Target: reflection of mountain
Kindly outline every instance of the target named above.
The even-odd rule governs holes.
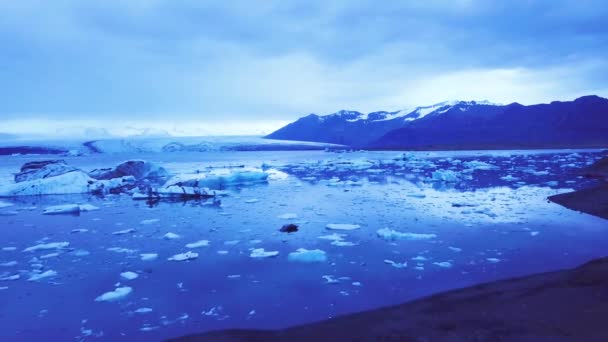
[[[427,107],[419,107],[412,111],[376,112],[367,114],[351,111],[341,111],[327,116],[308,115],[270,134],[265,138],[274,139],[287,139],[347,144],[356,147],[383,149],[462,149],[580,147],[608,146],[608,100],[597,96],[585,96],[569,102],[555,102],[544,104],[526,106],[515,103],[507,105],[500,105],[487,102],[464,101],[446,102]]]

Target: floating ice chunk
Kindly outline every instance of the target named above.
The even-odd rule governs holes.
[[[107,248],[107,252],[108,251],[119,253],[125,253],[129,254],[134,253],[137,251],[135,250],[126,248],[118,247],[109,247],[111,248]]]
[[[128,229],[112,232],[113,235],[123,235],[136,232],[136,230],[131,228],[129,229]]]
[[[298,215],[294,213],[284,213],[286,214],[279,215],[278,218],[281,219],[285,219],[289,220],[298,218]]]
[[[426,257],[422,256],[415,256],[417,257],[412,257],[411,260],[416,261],[427,261],[428,259]]]
[[[265,258],[274,257],[278,255],[280,253],[277,251],[265,251],[264,248],[258,248],[252,250],[250,256],[252,258]]]
[[[385,259],[384,262],[385,263],[391,265],[392,267],[399,268],[406,268],[408,264],[405,261],[401,263],[393,262],[395,261]]]
[[[360,225],[354,224],[340,224],[332,223],[326,225],[326,229],[331,230],[342,230],[346,231],[358,229],[360,228]]]
[[[40,256],[40,259],[46,259],[59,256],[60,254],[56,252],[55,253],[51,253]]]
[[[188,248],[197,248],[209,246],[209,241],[207,240],[199,240],[199,241],[191,243],[186,244],[185,247]]]
[[[246,202],[244,203],[255,203],[261,201],[258,199],[249,199],[244,201]]]
[[[229,253],[229,252],[225,250],[220,250],[216,252],[218,253],[216,254],[225,255]]]
[[[59,249],[63,248],[68,247],[70,243],[68,242],[55,242],[51,243],[41,244],[29,247],[23,250],[25,252],[31,252],[41,250]]]
[[[226,241],[225,240],[224,245],[235,245],[239,243],[241,241],[237,240],[228,240],[230,241]]]
[[[129,271],[125,271],[127,272],[123,272],[120,274],[121,278],[125,279],[126,280],[133,280],[139,277],[139,276],[137,273]]]
[[[148,219],[140,221],[140,224],[145,225],[147,225],[159,222],[161,220],[157,219]]]
[[[339,247],[348,247],[355,246],[358,244],[348,241],[332,241],[331,244],[332,245]]]
[[[144,254],[140,254],[140,259],[143,261],[150,261],[154,260],[158,258],[158,254],[154,253],[142,253]]]
[[[78,229],[73,229],[69,232],[72,234],[79,233],[87,232],[88,230],[89,229],[84,229],[80,228]]]
[[[138,308],[138,309],[134,311],[134,313],[138,313],[142,314],[149,313],[153,311],[154,310],[150,308],[142,307],[143,308]]]
[[[513,176],[509,174],[510,175],[507,175],[499,178],[502,180],[510,182],[513,181],[517,181],[521,178],[515,177]]]
[[[162,237],[167,240],[178,239],[182,236],[179,235],[171,232],[168,232]]]
[[[332,275],[323,275],[322,278],[326,280],[325,284],[338,284],[339,282],[339,280],[334,278]]]
[[[29,279],[27,280],[30,281],[36,281],[51,277],[53,277],[57,276],[57,272],[53,270],[47,270],[47,271],[40,273],[35,273],[31,274]]]
[[[152,326],[146,323],[139,330],[143,332],[148,332],[153,331],[160,328],[159,326]]]
[[[14,251],[18,248],[10,246],[8,247],[4,247],[3,246],[2,251]]]
[[[90,253],[89,251],[80,249],[73,252],[71,253],[74,255],[78,257],[85,256],[89,255]]]
[[[459,177],[457,173],[451,170],[437,170],[432,172],[432,178],[434,181],[449,182],[457,182],[459,181]]]
[[[59,205],[47,207],[43,212],[43,214],[47,215],[66,214],[76,214],[80,213],[80,206],[76,204],[66,204],[64,205]]]
[[[437,237],[437,235],[432,233],[428,234],[420,233],[400,232],[388,228],[384,228],[376,231],[379,237],[389,241],[398,240],[427,240],[432,239]]]
[[[529,233],[531,234],[529,235],[534,236],[536,236],[541,233],[537,231],[533,231]]]
[[[293,252],[289,253],[288,258],[289,261],[298,262],[308,263],[323,262],[327,261],[326,252],[319,249],[310,250],[302,248],[300,248]]]
[[[454,265],[450,262],[446,261],[442,262],[434,262],[433,264],[443,268],[450,268]]]
[[[96,298],[95,301],[101,302],[102,301],[114,301],[119,300],[125,297],[131,293],[133,288],[129,287],[125,286],[126,287],[119,287],[112,291],[104,293]]]
[[[197,253],[189,251],[188,252],[179,254],[177,254],[169,258],[168,259],[168,260],[173,261],[183,261],[192,260],[198,258],[198,253]]]
[[[454,252],[460,252],[463,250],[460,248],[449,246],[448,248]]]
[[[362,286],[362,284],[363,283],[359,282],[355,281],[357,282],[352,282],[352,285],[355,286]]]
[[[320,239],[335,241],[342,241],[346,234],[333,233],[333,234],[321,236],[317,237]]]
[[[491,263],[496,263],[500,262],[500,259],[496,258],[486,258],[487,261]]]
[[[5,276],[0,276],[0,281],[12,281],[21,279],[19,274],[13,274],[15,275]]]
[[[11,183],[0,186],[0,197],[27,196],[62,194],[87,193],[100,189],[97,181],[88,176],[85,172],[79,171],[73,171],[56,176],[25,181],[17,183]]]
[[[13,204],[8,202],[2,201],[0,201],[0,208],[3,208],[13,206]]]
[[[238,279],[242,276],[240,275],[228,275],[227,278],[232,279]]]
[[[485,162],[474,160],[475,161],[464,162],[463,164],[466,168],[478,170],[491,170],[498,169],[498,167],[494,165]]]
[[[95,211],[100,209],[98,208],[100,207],[93,206],[95,205],[87,204],[82,204],[78,206],[81,212]]]

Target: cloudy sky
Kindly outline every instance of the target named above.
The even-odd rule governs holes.
[[[114,1],[110,0],[0,0],[0,132],[31,134],[136,134],[145,128],[152,132],[163,130],[176,135],[209,134],[256,134],[267,132],[308,113],[326,114],[342,109],[365,111],[402,109],[454,99],[517,102],[528,104],[571,99],[588,93],[608,97],[608,3],[604,0],[537,0],[519,1],[463,0],[387,1],[363,0],[265,0],[261,1],[147,0]]]

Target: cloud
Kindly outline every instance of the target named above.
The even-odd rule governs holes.
[[[40,123],[53,117],[66,125],[79,126],[83,118],[101,126],[112,127],[111,120],[124,119],[143,129],[149,120],[177,131],[197,123],[238,122],[275,122],[258,126],[272,127],[310,112],[329,113],[344,108],[366,111],[403,108],[451,99],[486,99],[494,101],[532,103],[571,98],[591,92],[606,96],[608,66],[603,60],[608,51],[608,28],[604,23],[608,8],[604,1],[537,1],[515,2],[470,0],[450,1],[412,1],[388,2],[380,6],[372,0],[305,1],[223,2],[185,0],[87,1],[58,0],[54,1],[21,0],[0,2],[0,43],[4,47],[0,59],[0,118],[7,120],[38,119]]]

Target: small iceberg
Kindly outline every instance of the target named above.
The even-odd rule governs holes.
[[[189,251],[188,252],[179,254],[177,254],[167,259],[170,261],[183,261],[192,260],[198,258],[198,253],[197,253]]]
[[[143,261],[150,261],[155,260],[158,258],[158,254],[154,253],[142,253],[144,254],[140,254],[140,259]]]
[[[121,278],[125,279],[126,280],[133,280],[138,278],[140,276],[136,273],[131,271],[125,271],[127,272],[123,272],[120,274]]]
[[[179,239],[181,236],[177,234],[170,232],[168,232],[162,237],[167,240]]]
[[[323,262],[327,261],[326,252],[322,250],[318,249],[311,250],[300,248],[293,252],[289,253],[288,260],[293,262],[312,263]]]
[[[107,292],[97,297],[97,298],[94,300],[99,302],[106,301],[114,301],[119,300],[125,297],[131,293],[132,291],[132,287],[128,287],[124,286],[126,287],[119,287],[117,288],[113,291]]]
[[[437,170],[433,172],[432,173],[432,180],[435,181],[445,182],[447,183],[454,182],[458,182],[460,179],[457,173],[451,170]]]
[[[442,262],[434,262],[433,264],[442,268],[450,268],[454,265],[450,262],[446,261]]]
[[[29,247],[23,250],[25,252],[31,252],[41,250],[59,249],[68,247],[71,244],[68,242],[55,242],[51,243],[41,244]]]
[[[427,240],[432,239],[438,236],[435,234],[426,234],[418,233],[402,232],[396,231],[388,228],[384,228],[377,231],[377,234],[379,237],[389,241],[400,240]]]
[[[258,248],[252,250],[250,256],[252,258],[264,258],[275,257],[280,253],[277,251],[265,251],[264,248]]]
[[[340,224],[332,223],[326,225],[326,229],[331,230],[338,230],[347,231],[359,229],[362,226],[355,224]]]
[[[407,262],[399,263],[395,262],[391,260],[384,260],[384,263],[391,265],[392,267],[399,268],[406,268],[408,264]]]
[[[209,246],[209,241],[207,240],[199,240],[199,241],[191,243],[186,244],[185,247],[188,248],[197,248]]]
[[[47,270],[47,271],[40,273],[33,273],[28,280],[29,281],[36,281],[51,277],[53,277],[57,276],[57,272],[53,270]]]

